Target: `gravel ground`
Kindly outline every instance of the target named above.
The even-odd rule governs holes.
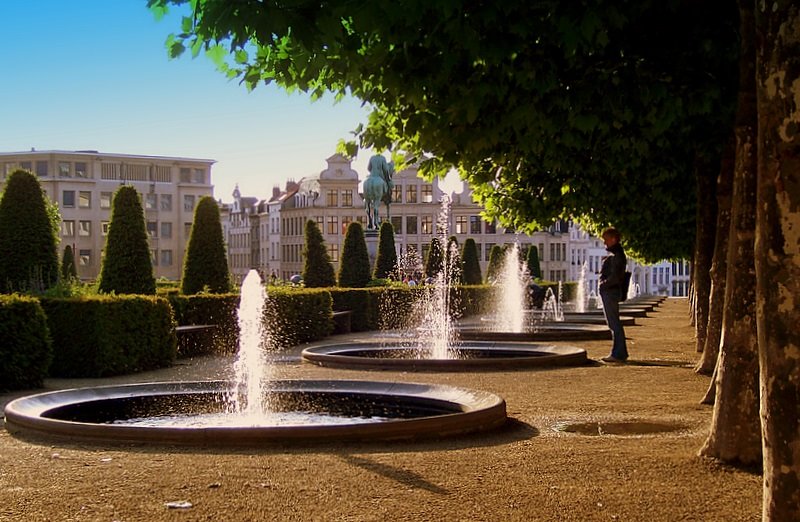
[[[99,445],[51,439],[18,438],[0,429],[0,521],[222,521],[295,520],[370,521],[407,520],[710,521],[760,520],[761,477],[696,456],[706,437],[712,408],[699,405],[710,379],[693,373],[692,364],[697,359],[686,299],[669,299],[647,318],[626,329],[632,361],[625,365],[591,364],[583,367],[505,372],[443,373],[406,373],[335,370],[300,363],[292,352],[277,366],[280,378],[352,379],[440,383],[490,391],[505,397],[510,421],[505,428],[489,433],[423,442],[328,443],[244,449],[205,449],[142,445]],[[131,382],[228,378],[230,374],[231,357],[207,357],[181,361],[170,369],[103,380],[48,380],[47,389]],[[605,423],[607,433],[619,421],[634,431],[648,423],[665,423],[675,428],[667,432],[644,434],[585,434],[564,432],[565,423]],[[595,362],[608,353],[610,341],[578,342]],[[188,501],[190,508],[171,509],[167,502]],[[0,406],[24,393],[0,395]]]

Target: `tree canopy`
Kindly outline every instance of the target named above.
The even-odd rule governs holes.
[[[212,196],[203,196],[197,203],[184,261],[181,289],[183,294],[195,294],[205,289],[213,293],[223,293],[230,292],[232,288],[225,248],[223,233],[218,205]]]
[[[728,2],[643,1],[638,3],[527,1],[475,3],[424,2],[384,3],[326,2],[324,10],[309,4],[273,4],[250,0],[238,2],[234,11],[226,0],[208,0],[192,4],[195,10],[184,18],[181,31],[168,37],[169,54],[176,57],[189,48],[194,56],[205,50],[227,77],[240,79],[249,89],[271,81],[289,90],[300,89],[318,97],[327,92],[358,97],[373,109],[367,125],[356,130],[358,146],[400,150],[421,163],[422,172],[439,176],[455,165],[485,209],[485,215],[524,232],[549,225],[555,218],[573,218],[594,232],[611,223],[618,227],[634,251],[647,260],[690,255],[694,230],[694,176],[698,158],[714,158],[730,126],[736,82],[737,33],[735,4]],[[184,0],[149,0],[156,14]],[[652,204],[640,205],[644,194]]]

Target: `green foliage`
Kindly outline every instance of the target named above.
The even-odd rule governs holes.
[[[41,292],[51,287],[57,282],[59,275],[59,263],[57,251],[57,236],[54,232],[48,202],[36,176],[25,170],[16,170],[9,175],[0,203],[0,292],[7,293],[18,291],[29,292]]]
[[[167,300],[155,296],[128,295],[59,299],[42,298],[41,302],[53,340],[54,354],[50,375],[56,377],[103,377],[171,366],[176,354],[176,341],[172,310]]]
[[[174,293],[165,296],[168,300],[172,308],[176,324],[180,326],[189,325],[215,325],[212,335],[212,343],[194,346],[191,353],[185,353],[186,346],[180,346],[178,355],[183,356],[211,353],[220,354],[232,354],[237,352],[239,336],[238,309],[240,298],[239,294],[206,294],[182,295]]]
[[[616,225],[643,259],[689,257],[693,242],[695,157],[714,157],[731,128],[738,72],[738,20],[736,3],[665,1],[575,3],[542,1],[456,3],[411,1],[389,8],[383,3],[328,3],[325,9],[308,9],[305,4],[239,3],[233,13],[227,0],[192,2],[193,12],[168,40],[169,55],[205,50],[223,73],[252,89],[262,82],[311,93],[314,99],[329,91],[340,97],[351,93],[373,109],[367,125],[356,129],[358,146],[400,149],[421,160],[424,174],[441,176],[456,165],[488,217],[526,232],[545,226],[558,217],[579,219],[594,232],[608,223]],[[148,0],[152,10],[160,15],[168,4],[182,4],[185,0]],[[653,199],[650,205],[639,204],[642,193]],[[341,147],[354,155],[355,144]]]
[[[61,265],[61,280],[68,281],[77,279],[77,270],[75,262],[74,253],[71,246],[67,245],[64,250]]]
[[[103,293],[130,294],[145,294],[152,295],[156,292],[144,215],[139,194],[134,187],[124,185],[119,188],[114,195],[105,252],[99,280],[99,291]]]
[[[52,357],[52,346],[45,314],[37,299],[16,295],[8,296],[0,295],[0,391],[36,388],[41,387],[49,369]]]
[[[489,285],[467,285],[456,287],[457,298],[452,301],[458,303],[457,317],[468,317],[483,314],[488,312],[495,302],[493,298],[496,287]]]
[[[490,252],[489,261],[487,268],[486,280],[489,282],[495,281],[498,275],[502,269],[502,265],[506,254],[505,250],[500,245],[494,244]]]
[[[339,287],[352,288],[362,288],[366,286],[370,280],[370,265],[366,242],[362,225],[358,222],[353,222],[348,225],[342,251],[338,281]]]
[[[533,278],[537,279],[541,279],[541,270],[539,256],[537,247],[534,245],[530,245],[527,254],[525,262],[529,273]]]
[[[351,311],[351,332],[357,332],[375,330],[379,328],[379,316],[376,304],[377,302],[376,296],[380,294],[383,289],[377,288],[365,289],[361,288],[359,289],[331,289],[332,307],[334,311]]]
[[[427,257],[425,265],[425,273],[426,277],[435,277],[443,270],[444,259],[441,242],[439,238],[434,236],[431,241],[430,250]]]
[[[463,268],[463,275],[462,280],[465,285],[479,285],[483,282],[476,242],[473,238],[467,238],[462,251],[461,263]]]
[[[333,331],[332,308],[332,301],[330,291],[321,289],[304,289],[277,287],[272,287],[267,297],[265,305],[265,320],[273,348],[284,348],[321,339],[329,335]]]
[[[198,293],[204,290],[213,293],[228,293],[232,290],[219,209],[215,200],[209,196],[204,196],[199,201],[196,207],[192,227],[184,261],[181,292],[188,295]]]
[[[447,265],[450,284],[455,285],[461,284],[462,280],[463,267],[459,250],[459,244],[456,236],[450,236],[447,242],[447,246],[444,253],[444,261]]]
[[[305,242],[303,251],[304,263],[303,273],[302,275],[304,284],[308,288],[331,287],[336,285],[335,273],[328,254],[323,237],[315,220],[307,220],[305,227],[304,235]]]
[[[381,224],[379,235],[379,240],[375,266],[374,275],[374,279],[385,279],[390,277],[396,273],[397,265],[397,255],[395,245],[394,231],[391,223],[387,221]]]

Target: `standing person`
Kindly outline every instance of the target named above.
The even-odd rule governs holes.
[[[622,290],[627,260],[625,253],[620,243],[621,235],[615,228],[611,227],[603,231],[602,238],[609,254],[603,261],[599,281],[599,291],[603,306],[604,313],[609,328],[612,332],[613,344],[610,356],[601,359],[606,362],[621,363],[627,361],[628,355],[624,330],[620,319],[619,304],[623,297]]]

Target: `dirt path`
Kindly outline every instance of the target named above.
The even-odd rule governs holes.
[[[632,363],[622,366],[593,365],[576,368],[459,374],[368,372],[326,369],[293,362],[280,364],[280,377],[390,380],[443,383],[491,391],[505,397],[512,420],[507,428],[490,434],[421,443],[375,443],[277,446],[252,450],[204,450],[169,447],[87,445],[51,440],[23,440],[0,429],[0,521],[320,520],[365,521],[416,520],[712,521],[760,520],[761,477],[695,457],[706,436],[712,409],[698,404],[709,381],[690,369],[696,358],[686,300],[670,299],[636,326],[627,328]],[[223,378],[228,375],[230,359],[202,358],[163,371],[102,381],[108,383],[172,379]],[[566,422],[667,422],[679,427],[672,432],[646,435],[584,435],[559,431]],[[609,341],[579,343],[595,361],[607,354]],[[48,386],[97,385],[98,381],[48,381]],[[187,500],[194,506],[183,510],[167,509],[165,502]],[[0,396],[0,406],[14,396]]]

